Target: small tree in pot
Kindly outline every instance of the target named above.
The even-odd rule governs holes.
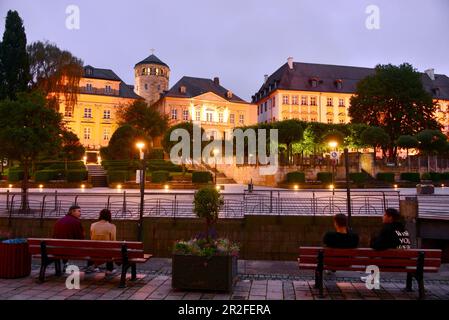
[[[180,289],[215,290],[219,291],[231,291],[235,279],[237,275],[237,257],[239,250],[238,245],[226,239],[218,238],[214,226],[218,219],[218,215],[220,210],[224,204],[223,196],[214,188],[207,187],[199,190],[195,193],[194,202],[194,211],[198,217],[205,220],[205,230],[189,241],[177,241],[174,246],[173,252],[172,269],[172,287]]]

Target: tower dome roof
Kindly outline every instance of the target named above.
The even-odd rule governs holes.
[[[136,64],[135,67],[139,65],[146,64],[156,64],[164,66],[168,68],[169,68],[169,66],[158,58],[158,57],[153,54],[151,54],[151,55]]]

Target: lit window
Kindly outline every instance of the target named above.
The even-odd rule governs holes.
[[[302,121],[307,122],[308,121],[307,117],[303,117],[302,120]]]
[[[159,68],[156,68],[155,71],[156,75],[159,75]]]
[[[86,83],[86,91],[91,92],[92,92],[92,84],[88,83],[87,85]]]
[[[173,120],[177,120],[177,109],[172,109],[171,112],[171,119]]]
[[[312,106],[316,106],[317,105],[316,98],[317,97],[310,97],[310,105]]]
[[[188,121],[189,119],[189,114],[188,110],[183,110],[183,119],[184,121]]]
[[[200,111],[196,111],[195,113],[195,117],[196,121],[201,121],[201,112]]]
[[[110,85],[106,85],[105,88],[105,93],[111,93],[112,91],[111,86]]]
[[[312,117],[311,120],[311,122],[316,122],[316,118]]]
[[[219,118],[219,122],[222,123],[223,123],[223,118],[224,120],[223,115],[223,113],[219,113],[218,118]]]
[[[92,118],[92,109],[90,108],[85,108],[84,111],[84,118]]]
[[[91,131],[89,127],[85,127],[84,130],[84,140],[90,140],[91,136]]]
[[[109,141],[110,137],[110,130],[109,128],[105,128],[103,132],[103,140],[105,141]]]
[[[213,122],[213,113],[211,112],[206,112],[206,121],[209,122]]]
[[[289,104],[289,96],[287,95],[283,95],[283,104]]]
[[[239,116],[239,122],[240,124],[244,124],[244,115],[242,114],[240,115]]]
[[[344,99],[342,98],[340,98],[339,101],[339,105],[340,107],[344,107],[345,105]]]
[[[146,68],[142,68],[142,75],[145,75],[146,73]]]
[[[230,123],[234,124],[235,122],[235,115],[234,114],[230,114]]]
[[[308,97],[306,96],[301,96],[301,105],[308,105]]]
[[[327,120],[328,124],[332,124],[333,123],[333,119],[329,118]]]
[[[327,98],[327,106],[333,106],[333,98]]]
[[[341,119],[339,120],[340,124],[344,124],[345,122],[345,120],[343,119]]]
[[[65,110],[65,117],[72,117],[73,115],[73,111],[71,107],[67,107],[66,105]]]
[[[292,95],[292,104],[294,105],[298,105],[298,96],[294,95],[293,97]]]
[[[111,110],[105,109],[107,110],[104,110],[103,114],[103,118],[106,119],[110,119],[111,117]]]

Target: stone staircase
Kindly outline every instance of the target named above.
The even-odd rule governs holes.
[[[213,179],[215,179],[215,174],[217,175],[216,182],[218,184],[233,184],[237,183],[233,179],[228,177],[223,173],[217,170],[216,172],[215,168],[210,166],[206,164],[204,164],[207,170],[211,172],[213,176]]]
[[[92,187],[108,187],[106,171],[104,169],[101,165],[87,165],[88,175],[88,180],[92,185]]]

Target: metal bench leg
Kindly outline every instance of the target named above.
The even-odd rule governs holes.
[[[61,266],[61,260],[57,259],[54,261],[55,265],[55,274],[56,276],[60,276],[62,275]]]
[[[406,291],[411,292],[413,291],[412,286],[413,274],[411,273],[407,273],[406,286]]]
[[[134,281],[137,279],[136,265],[134,262],[131,266],[131,280]]]
[[[419,300],[421,300],[425,299],[425,291],[423,278],[419,278],[421,279],[417,279],[419,291]]]
[[[130,265],[124,264],[122,264],[122,268],[121,277],[119,285],[119,288],[125,288],[126,286],[126,278],[127,270],[129,266]]]
[[[41,262],[41,265],[39,275],[38,281],[42,283],[43,282],[45,281],[45,275],[47,264],[43,262],[42,264]]]
[[[417,264],[416,279],[418,283],[419,293],[419,299],[421,300],[425,299],[424,277],[424,252],[420,252],[418,257]]]
[[[324,260],[324,254],[323,250],[318,251],[318,256],[317,267],[315,273],[315,288],[319,288],[319,297],[321,298],[325,297],[323,295],[323,280]]]

